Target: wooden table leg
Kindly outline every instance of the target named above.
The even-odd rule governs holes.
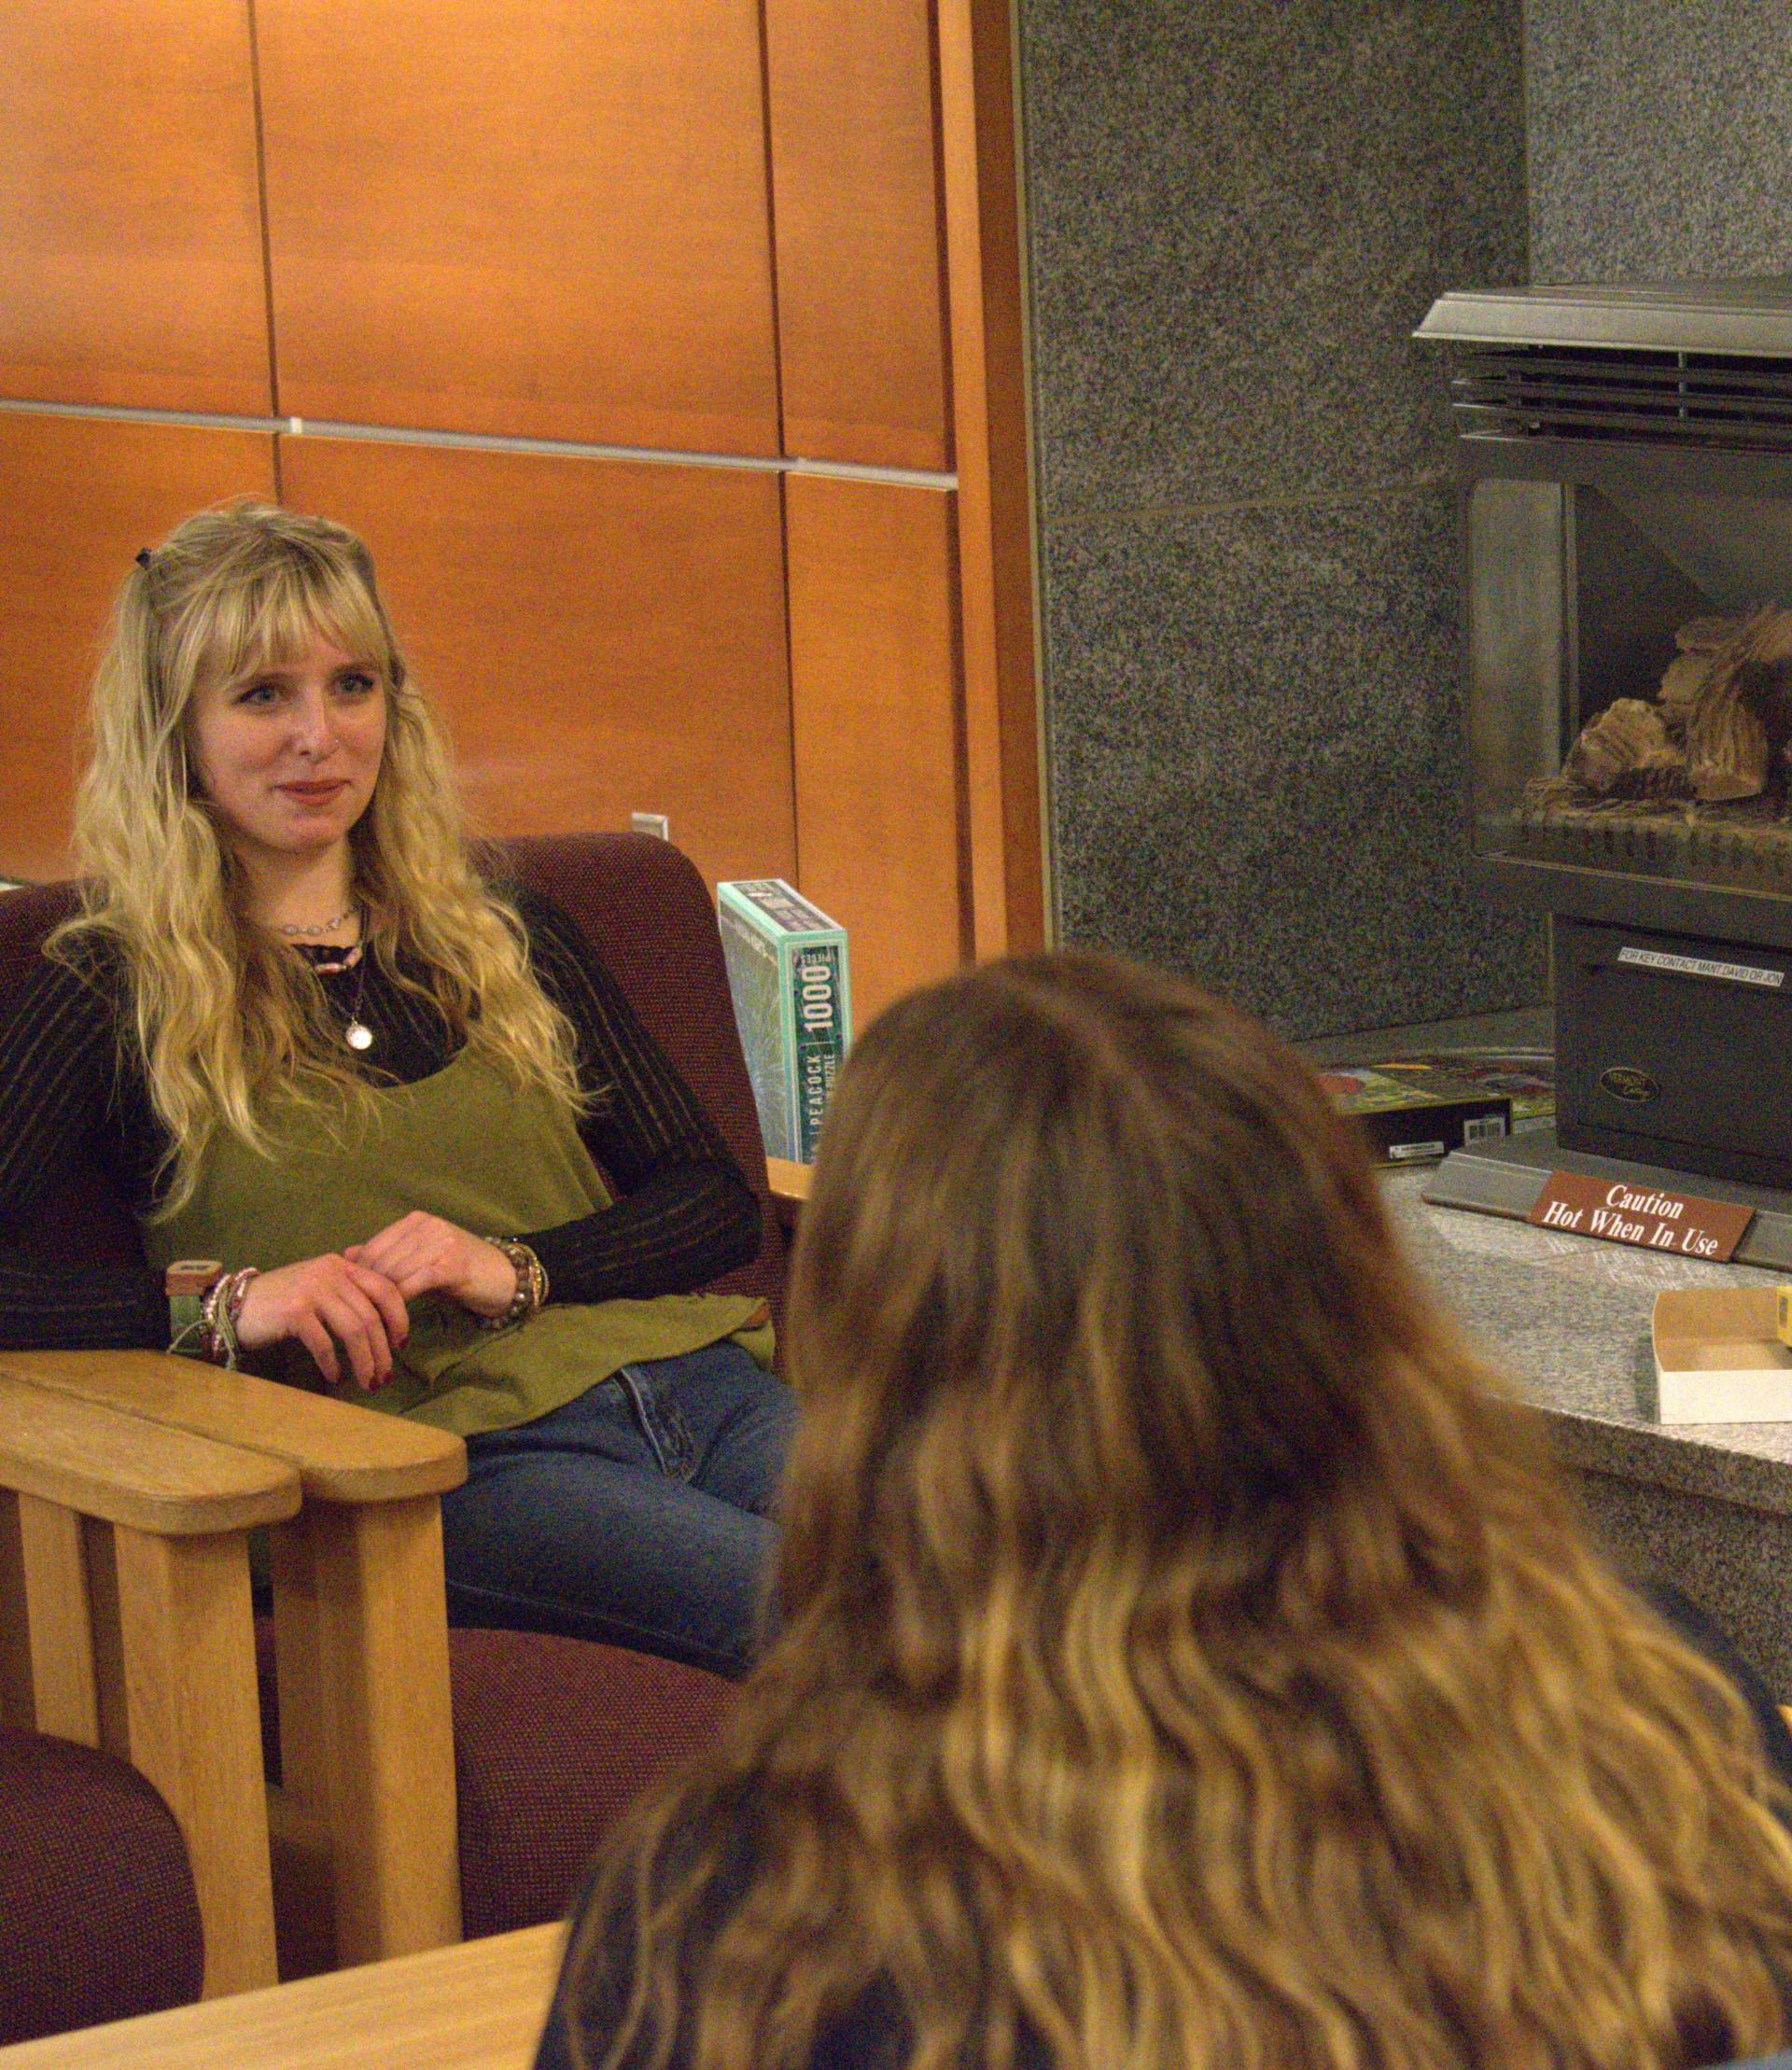
[[[159,1789],[186,1839],[194,1874],[205,1940],[205,1997],[272,1984],[276,1979],[270,1857],[246,1546],[242,1534],[160,1537],[118,1525],[113,1531],[119,1650],[123,1678],[122,1706],[130,1762]]]
[[[321,1827],[330,1861],[337,1963],[345,1966],[453,1943],[461,1933],[455,1773],[440,1506],[431,1495],[360,1505],[310,1499],[297,1518],[273,1529],[274,1606],[283,1783],[304,1826]]]

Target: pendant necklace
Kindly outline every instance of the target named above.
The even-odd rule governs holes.
[[[355,999],[343,1034],[345,1044],[356,1053],[364,1053],[371,1047],[374,1040],[372,1030],[360,1019],[360,1010],[363,997],[368,958],[365,939],[365,925],[363,921],[363,940],[358,945],[360,953]]]
[[[342,1035],[345,1045],[358,1054],[367,1052],[374,1042],[373,1030],[360,1018],[367,966],[366,911],[363,906],[359,929],[361,939],[349,949],[340,962],[316,964],[319,973],[347,970],[351,958],[358,972],[354,1000]],[[340,925],[355,909],[352,905],[330,925]]]
[[[364,1053],[371,1047],[374,1040],[372,1031],[359,1017],[361,995],[364,985],[366,958],[363,953],[355,1003],[350,1018],[344,1029],[343,1040],[349,1048],[358,1053]]]

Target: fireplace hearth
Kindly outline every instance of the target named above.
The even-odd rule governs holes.
[[[1785,1252],[1759,1261],[1792,1264],[1792,281],[1454,293],[1437,301],[1417,335],[1450,345],[1463,539],[1471,869],[1494,896],[1551,915],[1558,1053],[1558,1134],[1454,1154],[1429,1196],[1447,1200],[1491,1160],[1508,1212],[1519,1168],[1636,1168],[1672,1186],[1697,1173],[1755,1200],[1767,1238],[1783,1221]]]

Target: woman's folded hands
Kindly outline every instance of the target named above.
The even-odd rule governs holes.
[[[516,1291],[517,1269],[501,1250],[441,1217],[414,1210],[361,1243],[261,1273],[248,1283],[236,1319],[235,1335],[244,1350],[256,1350],[291,1338],[304,1345],[326,1380],[334,1384],[347,1372],[362,1390],[371,1392],[391,1379],[396,1350],[409,1335],[408,1301],[427,1293],[441,1293],[482,1318],[504,1314]]]

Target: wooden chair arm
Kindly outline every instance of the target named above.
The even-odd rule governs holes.
[[[301,1504],[299,1476],[280,1461],[0,1374],[0,1711],[10,1721],[115,1753],[158,1788],[187,1842],[203,1926],[208,1997],[273,1982],[276,1951],[245,1534],[258,1524],[288,1530]]]
[[[768,1156],[766,1160],[768,1186],[775,1200],[799,1206],[809,1197],[813,1177],[814,1166]]]
[[[338,1399],[168,1354],[141,1350],[106,1351],[0,1351],[0,1375],[61,1396],[126,1412],[160,1426],[267,1454],[296,1472],[306,1498],[346,1504],[377,1503],[441,1493],[466,1479],[465,1444],[456,1435]]]
[[[808,1199],[813,1177],[813,1167],[782,1159],[767,1157],[766,1164],[768,1186],[776,1213],[788,1239],[794,1235],[802,1206]]]
[[[567,1927],[556,1922],[330,1977],[310,1978],[216,2006],[186,2007],[0,2049],[0,2070],[390,2070],[393,2064],[423,2064],[430,2070],[524,2070],[534,2059],[565,1947]]]
[[[177,1429],[146,1427],[139,1419],[99,1403],[50,1392],[0,1371],[0,1486],[85,1517],[162,1538],[233,1532],[291,1518],[301,1506],[300,1482],[294,1471],[276,1461]]]
[[[123,1415],[166,1437],[219,1440],[265,1455],[265,1464],[297,1476],[304,1506],[272,1531],[274,1646],[279,1699],[282,1779],[273,1828],[283,1887],[305,1886],[304,1909],[322,1920],[309,1939],[315,1964],[374,1961],[457,1940],[460,1933],[456,1816],[440,1495],[466,1479],[466,1446],[458,1436],[351,1403],[159,1352],[0,1352],[0,1382],[48,1401]]]

